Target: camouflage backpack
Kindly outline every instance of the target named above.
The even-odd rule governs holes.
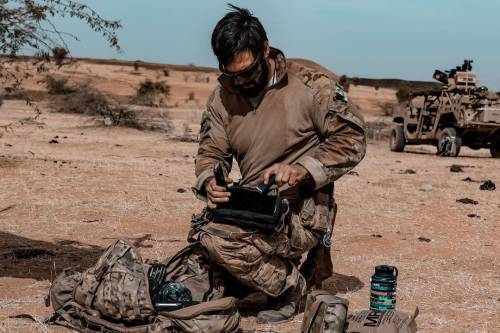
[[[188,288],[194,288],[193,299],[202,303],[168,312],[155,310],[150,297],[147,272],[149,266],[144,263],[137,249],[128,240],[117,240],[104,252],[95,265],[82,273],[65,271],[55,279],[49,291],[49,301],[55,312],[48,322],[72,328],[81,332],[155,333],[179,332],[194,333],[234,332],[238,329],[240,316],[235,306],[234,298],[222,298],[223,289],[214,280],[214,275],[203,263],[197,244],[190,245],[167,262],[168,279],[185,283]]]

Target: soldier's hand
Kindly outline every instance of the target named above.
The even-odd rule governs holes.
[[[227,191],[227,187],[223,186],[218,186],[214,177],[210,177],[206,182],[205,188],[207,195],[207,206],[210,210],[216,208],[217,203],[221,203],[229,201],[230,194],[231,193]],[[225,181],[230,180],[229,178]],[[226,183],[230,183],[230,181]]]
[[[275,174],[276,185],[281,186],[287,184],[290,186],[294,186],[306,179],[310,178],[309,172],[302,166],[298,164],[289,165],[287,164],[276,163],[266,170],[264,174],[264,183],[267,185],[271,175]]]

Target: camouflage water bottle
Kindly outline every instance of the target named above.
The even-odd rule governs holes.
[[[396,303],[396,292],[398,269],[393,266],[381,265],[375,267],[375,272],[371,278],[370,305],[370,310],[377,311],[394,310]]]

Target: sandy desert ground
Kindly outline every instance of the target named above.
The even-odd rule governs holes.
[[[43,301],[53,276],[67,267],[85,268],[94,262],[104,248],[119,236],[132,239],[146,258],[161,259],[173,254],[184,246],[191,215],[203,208],[203,203],[195,199],[190,189],[194,179],[193,162],[198,144],[176,140],[176,136],[185,121],[195,133],[200,111],[216,77],[214,73],[198,74],[211,79],[198,85],[196,106],[186,104],[186,95],[196,84],[195,73],[185,82],[182,72],[168,76],[174,88],[170,116],[176,127],[173,134],[103,126],[102,120],[80,115],[51,113],[41,104],[44,111],[36,121],[31,121],[0,137],[0,332],[70,332],[65,329],[10,317],[28,312],[42,318],[50,314]],[[499,161],[489,158],[489,152],[464,149],[459,158],[435,157],[435,148],[426,146],[409,147],[406,153],[391,153],[385,141],[374,141],[369,144],[366,158],[352,173],[341,178],[336,185],[336,198],[340,208],[331,249],[336,274],[325,283],[324,288],[349,299],[351,310],[367,308],[369,296],[369,279],[376,264],[392,264],[399,268],[398,309],[410,311],[419,306],[418,326],[420,332],[500,332],[500,184]],[[23,101],[9,100],[0,109],[0,125],[29,116],[32,112]],[[256,325],[252,317],[244,318],[242,327],[260,332],[300,332],[301,314],[293,322],[275,326]],[[111,92],[124,91],[125,95],[133,94],[134,89],[123,90],[136,75],[126,75],[122,86],[100,79],[95,82]],[[383,94],[388,101],[394,98],[393,92],[367,90],[361,99],[368,103],[373,94]],[[489,179],[497,184],[497,191],[480,191],[479,184]],[[117,69],[92,66],[89,71],[103,77]],[[478,201],[477,205],[461,204],[456,199],[469,198]],[[449,172],[452,164],[462,164],[464,172]],[[422,184],[432,184],[432,191],[421,191]],[[371,111],[368,117],[379,118],[377,111]],[[174,79],[186,83],[184,87],[175,85]],[[462,181],[468,176],[474,181]],[[59,143],[48,143],[54,139]]]

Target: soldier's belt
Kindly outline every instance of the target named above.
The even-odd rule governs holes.
[[[252,229],[260,229],[266,231],[279,231],[283,228],[284,220],[284,216],[288,210],[288,206],[278,193],[268,193],[269,186],[266,186],[264,191],[262,185],[255,188],[240,186],[231,186],[228,190],[231,194],[229,202],[223,203],[219,203],[216,208],[212,211],[212,220],[216,223],[222,223],[251,228]]]

